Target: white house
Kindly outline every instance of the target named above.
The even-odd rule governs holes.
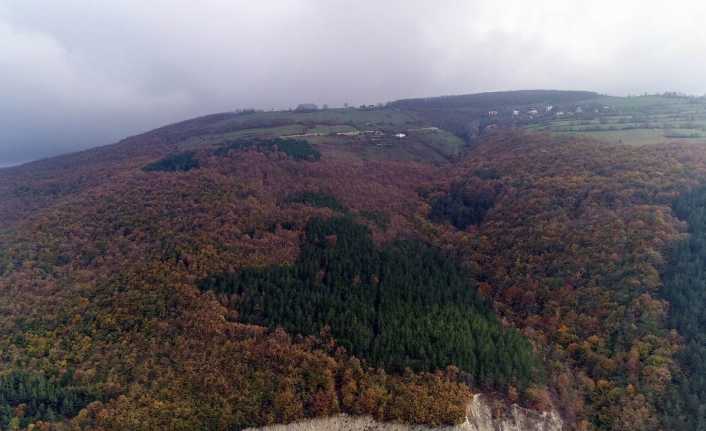
[[[519,116],[520,112],[519,110],[513,110],[512,115],[515,116]]]
[[[551,112],[553,109],[553,105],[550,105],[546,107],[546,112]]]
[[[529,115],[538,115],[539,113],[539,111],[538,110],[533,108],[533,109],[528,110],[527,113]]]
[[[398,133],[394,135],[396,138],[401,139],[406,138],[407,135],[404,133]]]

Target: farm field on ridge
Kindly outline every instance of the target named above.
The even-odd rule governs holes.
[[[672,95],[638,96],[624,98],[610,97],[601,97],[572,106],[558,116],[554,110],[526,127],[531,130],[563,134],[576,134],[614,143],[630,145],[652,145],[671,142],[684,141],[706,144],[706,99],[702,98]]]

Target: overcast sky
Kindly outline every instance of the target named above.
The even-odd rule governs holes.
[[[0,165],[111,143],[125,136],[198,115],[245,107],[284,108],[304,102],[334,105],[382,102],[399,98],[510,89],[556,88],[593,90],[616,95],[669,90],[706,94],[706,2],[682,1],[463,0],[456,1],[370,0],[112,0],[0,0]]]

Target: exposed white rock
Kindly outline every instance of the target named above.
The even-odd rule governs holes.
[[[490,405],[482,394],[476,394],[469,405],[467,417],[466,419],[468,426],[467,430],[472,431],[561,431],[563,428],[563,422],[556,411],[544,412],[539,412],[522,408],[515,404],[510,407],[508,414],[499,418],[493,418]]]
[[[512,405],[505,416],[497,418],[493,418],[490,405],[483,395],[477,393],[469,404],[466,420],[457,426],[432,428],[433,427],[420,426],[392,423],[382,423],[365,416],[349,416],[344,414],[325,418],[318,418],[285,425],[276,425],[259,428],[249,428],[250,431],[408,431],[563,431],[563,422],[556,411],[544,412],[542,413]]]

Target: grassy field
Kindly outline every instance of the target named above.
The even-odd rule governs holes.
[[[285,111],[267,112],[256,112],[230,115],[220,120],[211,122],[203,129],[212,132],[194,137],[188,137],[179,142],[179,148],[186,149],[219,144],[235,139],[270,138],[303,135],[335,135],[336,133],[372,130],[377,130],[392,134],[412,128],[429,126],[429,124],[418,119],[415,114],[394,109],[333,109],[310,112]]]
[[[337,109],[312,112],[260,112],[228,118],[210,126],[214,133],[189,138],[179,143],[179,149],[185,150],[208,146],[217,146],[226,142],[239,139],[268,139],[280,137],[293,137],[306,140],[319,147],[326,157],[372,160],[411,160],[437,162],[443,162],[460,155],[465,146],[464,141],[450,132],[436,128],[430,128],[428,123],[418,120],[413,114],[391,109],[362,110],[358,109]],[[361,132],[355,135],[345,136],[337,135],[337,133]],[[406,138],[398,139],[394,135],[401,132],[406,133]],[[363,133],[367,131],[376,131],[382,134]],[[221,132],[229,129],[241,129],[228,132]],[[287,123],[273,127],[269,125]],[[247,127],[250,126],[265,125],[261,127]]]
[[[584,113],[569,112],[566,117],[546,119],[526,127],[531,130],[548,132],[562,135],[573,134],[586,136],[603,141],[628,145],[653,145],[667,142],[680,141],[696,142],[706,144],[706,100],[699,98],[652,96],[628,97],[624,98],[604,96],[583,102]]]
[[[459,155],[464,147],[465,143],[458,137],[450,133],[443,130],[430,131],[426,130],[422,131],[415,131],[409,132],[409,138],[417,140],[426,143],[429,147],[445,157],[453,157]]]
[[[267,138],[274,138],[282,136],[300,134],[305,132],[306,127],[298,124],[293,124],[279,127],[271,127],[246,129],[227,133],[206,135],[193,137],[179,143],[179,149],[185,150],[203,146],[218,145],[225,142],[240,139]]]
[[[704,135],[691,137],[681,136],[671,136],[663,130],[659,129],[635,129],[631,130],[607,131],[571,132],[553,132],[560,135],[565,134],[572,134],[586,136],[603,141],[628,145],[654,145],[668,142],[681,141],[696,142],[706,144],[706,138]],[[675,130],[675,132],[682,133],[699,132],[694,130],[684,130]]]
[[[359,130],[353,126],[342,124],[344,125],[316,125],[313,127],[306,130],[305,133],[333,134],[338,133],[342,133],[355,132]]]
[[[375,125],[379,127],[385,126],[396,127],[419,124],[420,122],[414,114],[393,109],[331,109],[308,112],[287,111],[265,112],[257,112],[249,114],[240,115],[233,118],[229,118],[213,125],[214,128],[242,128],[251,124],[255,127],[277,123],[299,124],[306,125],[347,125],[358,128],[363,128]]]
[[[312,136],[304,138],[319,148],[326,157],[349,159],[378,160],[404,160],[438,162],[445,162],[461,154],[465,146],[463,140],[450,133],[442,130],[407,131],[407,137],[400,139],[389,133],[383,136],[373,136],[365,134],[354,136]]]

